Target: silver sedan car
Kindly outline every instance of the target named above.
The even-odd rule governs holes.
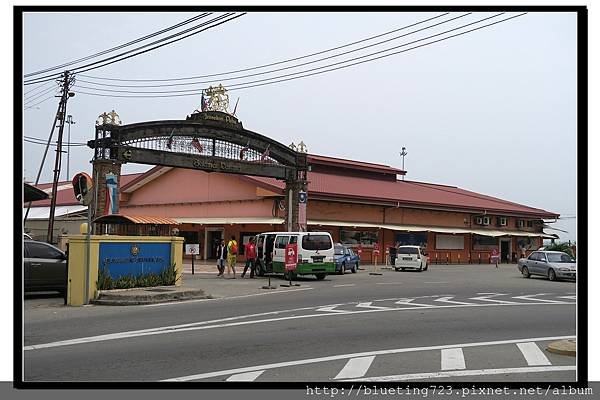
[[[532,275],[538,275],[547,277],[552,281],[559,279],[576,279],[576,261],[566,253],[557,251],[534,251],[528,258],[521,258],[518,262],[518,270],[522,273],[523,277],[528,278]]]

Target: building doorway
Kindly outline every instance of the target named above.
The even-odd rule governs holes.
[[[501,262],[505,262],[509,263],[511,261],[510,260],[511,238],[503,238],[501,239],[500,240],[500,250]]]
[[[220,242],[224,237],[224,228],[205,228],[205,244],[204,248],[205,250],[205,260],[212,259],[216,259],[216,253],[217,247]]]

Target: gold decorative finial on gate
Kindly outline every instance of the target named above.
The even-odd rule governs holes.
[[[208,89],[203,89],[202,93],[203,95],[203,101],[205,101],[205,105],[202,107],[202,111],[218,111],[228,113],[229,101],[229,97],[225,88],[220,84],[215,87],[210,86]]]
[[[115,111],[114,109],[109,113],[103,112],[105,113],[100,114],[96,121],[96,126],[103,125],[121,125],[122,123],[119,116]]]
[[[298,145],[298,151],[302,153],[307,153],[307,147],[303,141],[301,141]]]

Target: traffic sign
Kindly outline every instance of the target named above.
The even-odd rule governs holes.
[[[285,250],[285,266],[287,271],[292,270],[296,270],[297,262],[297,244],[295,243],[293,244],[287,244]]]
[[[195,255],[199,254],[199,244],[186,244],[185,247],[185,254],[188,255]]]

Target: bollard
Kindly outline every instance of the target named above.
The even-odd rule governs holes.
[[[435,256],[435,263],[438,264],[438,253],[436,253]]]
[[[458,259],[457,263],[460,264],[460,253],[458,253]]]
[[[448,266],[449,262],[449,255],[450,254],[446,253],[446,263]]]
[[[478,254],[479,260],[479,264],[481,264],[481,253]]]

